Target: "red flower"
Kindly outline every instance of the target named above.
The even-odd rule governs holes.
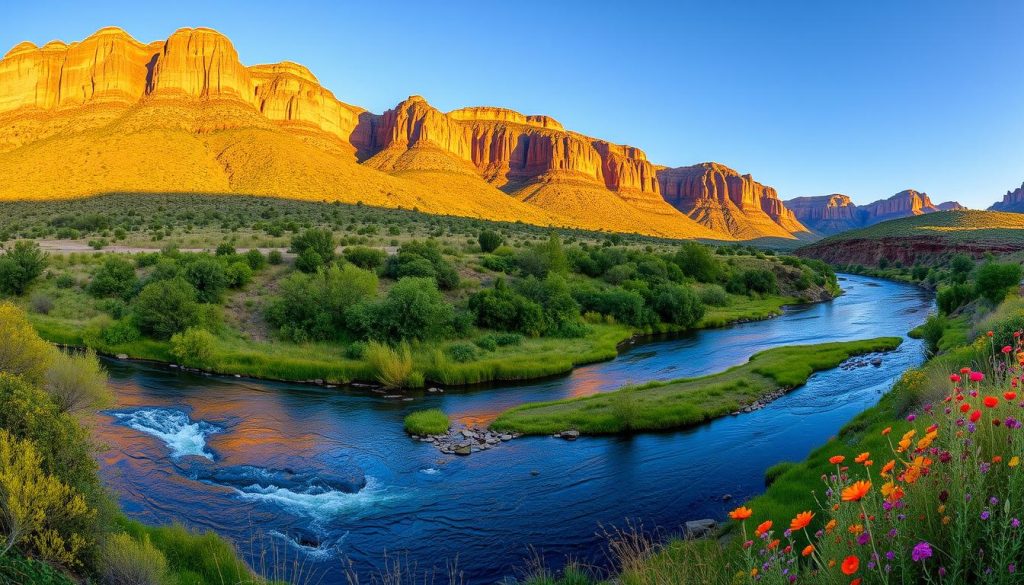
[[[970,404],[965,402],[963,403],[962,403],[960,407],[960,411],[964,413],[968,412],[971,408]]]
[[[1017,396],[1016,392],[1010,391],[1006,391],[1003,395],[1006,401],[1011,401],[1015,400]]]
[[[995,408],[998,404],[998,398],[991,396],[986,396],[983,401],[984,405],[989,408]]]
[[[971,413],[970,417],[970,421],[972,422],[976,422],[980,419],[982,414],[980,410],[975,410]]]
[[[1012,350],[1011,346],[1007,345],[1002,348],[1002,353],[1007,354],[1011,352]]]
[[[858,570],[859,566],[859,558],[853,555],[850,555],[842,562],[841,569],[844,574],[848,575],[852,575]]]
[[[961,381],[961,377],[957,374],[953,374],[949,376],[950,381],[951,381],[955,383],[959,383]]]

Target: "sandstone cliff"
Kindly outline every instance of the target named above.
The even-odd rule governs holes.
[[[795,215],[797,219],[817,233],[828,235],[875,224],[887,220],[941,211],[964,209],[958,202],[947,202],[937,205],[933,204],[927,194],[912,190],[904,190],[889,198],[876,201],[859,207],[846,195],[838,194],[810,197],[799,197],[785,202]]]
[[[340,101],[307,68],[292,62],[244,66],[229,38],[209,28],[180,29],[163,41],[142,44],[118,28],[104,28],[80,42],[20,43],[0,61],[0,173],[11,179],[0,185],[0,198],[72,197],[111,191],[176,191],[262,194],[418,208],[428,212],[675,237],[732,238],[789,237],[807,231],[771,188],[715,163],[677,169],[658,169],[639,148],[609,142],[568,131],[554,119],[491,107],[462,108],[445,114],[415,95],[379,116]]]
[[[1024,183],[1022,186],[1012,191],[1008,191],[1004,196],[1002,201],[997,202],[990,206],[988,210],[996,211],[1024,213]]]
[[[790,237],[795,233],[803,233],[808,231],[778,197],[776,190],[757,182],[749,175],[740,175],[737,171],[717,163],[710,162],[686,167],[659,169],[657,176],[664,198],[674,207],[701,223],[719,231],[727,232],[740,239],[749,239],[763,237]]]

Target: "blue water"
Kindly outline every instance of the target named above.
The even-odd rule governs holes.
[[[579,368],[569,375],[526,384],[411,394],[412,401],[391,400],[363,388],[324,388],[188,374],[168,368],[123,362],[108,363],[119,404],[99,427],[102,473],[130,516],[152,523],[181,522],[193,528],[210,528],[234,540],[253,561],[267,548],[302,563],[302,580],[329,585],[345,583],[341,563],[350,562],[364,576],[396,554],[423,569],[456,561],[468,583],[493,583],[513,573],[535,549],[554,568],[570,557],[601,566],[605,561],[603,531],[633,521],[674,531],[690,518],[723,518],[727,510],[764,489],[763,472],[778,461],[802,459],[857,413],[874,404],[904,370],[924,361],[921,342],[907,339],[900,349],[884,356],[882,366],[817,373],[803,386],[755,413],[720,419],[688,431],[646,434],[628,438],[582,438],[574,443],[547,437],[522,438],[465,458],[442,455],[432,446],[411,441],[401,427],[406,413],[435,406],[464,421],[485,421],[512,405],[608,391],[627,383],[714,373],[745,361],[751,354],[774,346],[903,335],[926,318],[934,303],[931,295],[915,287],[860,276],[842,276],[845,294],[831,302],[791,308],[781,317],[637,345],[611,361]]]

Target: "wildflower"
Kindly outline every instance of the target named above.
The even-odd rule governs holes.
[[[971,406],[968,402],[963,402],[960,407],[960,411],[964,413],[966,413],[971,410]]]
[[[841,569],[844,574],[848,575],[852,575],[858,570],[859,566],[859,558],[853,555],[850,555],[844,559],[841,565]]]
[[[815,515],[811,511],[806,511],[797,514],[795,518],[791,521],[790,528],[793,531],[801,530],[807,527]]]
[[[858,544],[862,546],[867,544],[870,540],[870,534],[865,531],[858,536],[857,540]]]
[[[995,408],[998,404],[998,398],[991,396],[986,396],[983,401],[984,405],[988,408]]]
[[[744,520],[748,518],[752,515],[752,510],[746,507],[742,506],[735,509],[729,513],[729,517],[734,520]]]
[[[887,427],[880,433],[884,436],[888,435],[891,433],[892,427],[890,426],[891,427]]]
[[[759,537],[761,536],[770,530],[773,524],[772,520],[767,520],[758,525],[758,526],[755,530],[755,535]]]
[[[982,414],[980,410],[974,410],[971,414],[969,418],[972,423],[976,423],[981,417],[981,413]]]
[[[830,457],[829,462],[832,464],[837,465],[841,463],[845,460],[845,456],[839,455],[834,456]]]
[[[971,372],[969,377],[972,382],[980,382],[984,379],[984,375],[980,372]]]
[[[1007,345],[1002,348],[1002,353],[1007,354],[1009,354],[1012,350],[1011,346]]]
[[[780,539],[776,539],[772,541],[767,546],[768,550],[774,550],[780,543]]]
[[[913,562],[924,561],[932,556],[932,549],[929,543],[925,541],[922,541],[915,545],[912,551],[912,558]]]
[[[916,420],[917,417],[916,414],[912,413],[906,417],[906,419],[908,422],[912,422]]]
[[[951,374],[949,378],[953,383],[958,383],[961,381],[961,377],[957,374]]]
[[[1011,522],[1011,526],[1014,528],[1018,528],[1021,524],[1020,520],[1016,518],[1012,518]]]
[[[881,474],[885,475],[892,471],[895,466],[895,460],[891,460],[883,466],[881,470]]]
[[[806,557],[810,555],[814,552],[814,549],[813,545],[808,544],[810,545],[805,546],[801,553],[802,556]]]
[[[1011,401],[1015,400],[1017,396],[1016,392],[1012,391],[1006,391],[1003,395],[1005,400],[1010,401]]]
[[[855,535],[858,535],[864,532],[864,527],[860,524],[853,524],[848,527],[848,532]]]
[[[984,521],[987,521],[990,517],[990,512],[987,510],[983,510],[980,515],[980,519]]]
[[[835,519],[831,519],[826,525],[825,529],[826,533],[831,533],[837,525],[837,521]]]
[[[1020,457],[1015,455],[1009,460],[1008,465],[1008,466],[1012,468],[1018,466],[1020,462]]]
[[[871,488],[871,483],[867,481],[861,480],[843,489],[841,496],[842,501],[859,501],[867,495]]]

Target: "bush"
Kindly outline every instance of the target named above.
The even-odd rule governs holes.
[[[138,285],[138,280],[135,273],[135,267],[127,260],[118,256],[107,256],[87,287],[88,292],[95,297],[112,297],[127,300],[135,293]]]
[[[0,294],[13,295],[22,295],[30,284],[42,274],[47,262],[47,256],[35,242],[19,241],[13,247],[0,256]]]
[[[253,271],[258,271],[263,269],[267,264],[267,258],[257,249],[250,249],[245,255],[245,261]]]
[[[203,255],[188,264],[185,269],[184,276],[194,288],[198,302],[205,303],[219,303],[229,283],[229,279],[224,264],[213,257]]]
[[[101,340],[106,344],[116,346],[131,343],[138,340],[142,334],[130,319],[120,319],[102,329],[100,333]]]
[[[396,348],[373,340],[366,346],[366,358],[374,369],[376,377],[379,383],[388,388],[397,388],[414,387],[413,370],[413,362],[410,348],[408,344],[403,342]],[[422,386],[422,376],[421,376],[419,386]]]
[[[475,316],[476,324],[480,326],[501,331],[518,331],[533,336],[540,336],[545,330],[543,309],[539,304],[512,290],[500,277],[495,283],[494,288],[481,290],[470,297],[468,306]]]
[[[1011,290],[1016,290],[1020,285],[1022,270],[1020,264],[1014,263],[1000,263],[989,261],[979,268],[975,278],[977,294],[994,304],[1001,302]]]
[[[173,335],[170,340],[171,346],[171,354],[183,364],[192,367],[209,367],[213,364],[217,339],[208,331],[194,327],[190,327],[183,332]]]
[[[47,370],[55,355],[54,348],[40,338],[22,311],[9,302],[0,302],[0,341],[0,371],[23,377],[28,382],[34,384],[42,384]]]
[[[215,250],[215,255],[219,257],[228,257],[236,255],[236,250],[234,244],[231,242],[223,242],[217,246]]]
[[[367,338],[382,341],[396,342],[405,339],[416,339],[421,340],[441,337],[451,330],[454,314],[452,307],[445,300],[433,279],[408,277],[402,279],[392,287],[384,299],[377,301],[366,300],[352,307],[346,314],[354,330]]]
[[[314,272],[319,268],[334,261],[335,245],[332,233],[325,229],[309,229],[293,237],[290,250],[299,256],[296,262],[296,267],[306,272]]]
[[[399,279],[410,277],[427,277],[435,279],[439,288],[446,290],[451,290],[457,288],[459,281],[458,274],[450,263],[444,259],[439,246],[436,241],[430,240],[426,242],[411,241],[401,247],[396,255],[388,258],[383,273],[390,278]]]
[[[102,311],[108,314],[115,319],[119,319],[125,316],[128,312],[129,305],[123,300],[119,298],[109,298],[101,300],[97,304],[97,308]]]
[[[362,246],[349,246],[343,252],[345,259],[349,262],[361,268],[369,270],[376,270],[383,266],[387,258],[387,253],[383,250]]]
[[[61,411],[75,413],[103,408],[113,403],[113,396],[108,386],[108,378],[93,349],[80,353],[71,353],[57,352],[45,376],[44,389]]]
[[[663,285],[654,290],[653,301],[653,307],[664,322],[683,327],[690,327],[698,323],[705,313],[705,307],[695,292],[689,287],[678,285]]]
[[[495,335],[489,334],[480,337],[473,341],[475,345],[486,351],[494,351],[497,349],[498,345]]]
[[[710,283],[720,280],[722,276],[722,266],[708,247],[694,242],[682,243],[671,260],[682,270],[683,274],[700,282]]]
[[[282,253],[278,250],[271,250],[268,255],[268,263],[272,265],[279,265],[283,263],[283,257]]]
[[[195,289],[184,279],[177,278],[169,280],[154,282],[145,286],[140,292],[133,305],[133,315],[136,323],[141,331],[158,339],[170,339],[174,334],[185,330],[198,322],[199,314]]]
[[[404,427],[407,432],[414,435],[439,435],[447,433],[450,427],[450,422],[448,416],[438,408],[410,413],[404,420]]]
[[[522,344],[523,340],[523,336],[516,333],[499,333],[493,335],[494,338],[498,346],[517,346]]]
[[[57,276],[54,280],[54,284],[57,288],[62,289],[68,289],[72,288],[77,285],[75,278],[70,274],[65,273]]]
[[[243,261],[233,263],[228,266],[225,272],[227,281],[227,285],[231,288],[237,289],[243,287],[251,282],[253,277],[253,272],[248,262]]]
[[[378,287],[378,280],[375,274],[352,265],[346,265],[340,268],[333,266],[311,275],[299,273],[292,274],[281,282],[278,296],[271,301],[267,311],[268,322],[279,328],[284,337],[299,342],[337,339],[354,328],[348,314],[348,310],[363,301],[374,297]]]
[[[347,346],[345,349],[345,356],[349,359],[358,360],[364,358],[365,356],[367,344],[361,341],[355,341]]]
[[[164,585],[167,578],[167,561],[163,554],[153,546],[147,536],[140,543],[125,533],[119,533],[109,536],[103,547],[101,572],[104,585]]]
[[[940,289],[937,295],[937,304],[941,312],[948,315],[975,299],[975,288],[965,284],[954,284],[954,285]]]
[[[711,285],[701,289],[699,294],[702,302],[706,305],[720,307],[730,305],[730,298],[724,288],[718,285]]]
[[[735,273],[728,284],[729,292],[736,294],[774,294],[778,292],[778,284],[776,275],[772,271],[765,269],[750,269]]]
[[[481,250],[486,253],[490,253],[496,250],[502,243],[503,239],[498,233],[492,230],[482,230],[478,236],[478,240]]]
[[[532,246],[518,256],[517,260],[520,268],[525,275],[530,275],[540,278],[545,278],[549,273],[564,274],[568,272],[569,264],[560,239],[557,234],[552,234],[544,244]]]
[[[934,314],[929,316],[925,323],[921,325],[917,332],[925,342],[929,353],[934,354],[939,350],[941,340],[948,326],[948,320],[942,315]]]
[[[47,315],[54,307],[55,302],[52,296],[44,292],[38,291],[32,294],[29,301],[29,310],[33,313]]]
[[[467,343],[452,343],[447,349],[448,356],[455,361],[460,363],[464,363],[472,361],[476,359],[478,354],[477,349],[473,344]]]

